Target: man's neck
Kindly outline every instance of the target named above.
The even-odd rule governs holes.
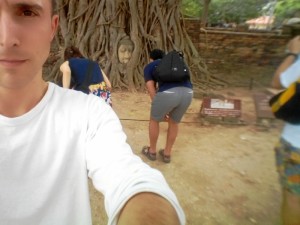
[[[0,115],[1,115],[12,118],[20,116],[26,113],[36,106],[40,101],[43,97],[47,91],[48,85],[45,81],[41,81],[37,84],[33,85],[29,85],[19,89],[10,89],[0,88]]]

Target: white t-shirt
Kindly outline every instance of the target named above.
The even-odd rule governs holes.
[[[168,199],[175,208],[182,224],[186,223],[184,213],[173,192],[169,187],[161,173],[145,164],[138,156],[134,155],[130,147],[126,142],[126,136],[123,131],[119,120],[111,108],[100,98],[93,95],[87,95],[80,92],[61,88],[53,83],[49,83],[48,91],[40,102],[29,112],[19,117],[9,118],[0,115],[0,225],[92,225],[88,186],[88,176],[92,179],[95,188],[105,195],[105,206],[109,219],[109,224],[116,224],[117,215],[124,204],[132,195],[144,191],[157,193]]]
[[[283,87],[287,87],[292,83],[297,80],[300,79],[300,54],[297,61],[296,61],[281,74],[280,79],[281,83]],[[283,138],[295,147],[300,148],[300,125],[295,125],[287,123],[286,123],[283,129],[282,135],[282,139]]]

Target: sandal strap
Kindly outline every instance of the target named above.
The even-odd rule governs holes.
[[[144,146],[142,149],[142,154],[143,154],[149,159],[153,161],[156,160],[156,153],[151,153],[150,151],[150,147],[148,146]]]
[[[164,153],[164,149],[161,149],[159,152],[159,154],[163,157],[163,161],[167,163],[169,163],[171,160],[171,156],[169,155],[165,155]]]

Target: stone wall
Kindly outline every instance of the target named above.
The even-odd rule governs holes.
[[[185,26],[192,41],[205,61],[209,62],[213,61],[223,63],[229,62],[236,63],[247,63],[259,65],[277,65],[282,59],[284,57],[286,44],[291,37],[288,35],[284,35],[274,32],[250,32],[244,28],[239,28],[234,30],[226,29],[217,29],[211,28],[201,29],[199,20],[185,20]]]

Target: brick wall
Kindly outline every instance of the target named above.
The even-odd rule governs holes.
[[[212,28],[200,29],[200,20],[193,20],[185,19],[185,25],[186,29],[191,39],[205,61],[227,62],[240,63],[247,63],[261,65],[275,65],[279,63],[284,55],[286,44],[291,37],[288,35],[283,35],[273,32],[250,32],[246,30],[245,31],[222,29],[214,29]]]

